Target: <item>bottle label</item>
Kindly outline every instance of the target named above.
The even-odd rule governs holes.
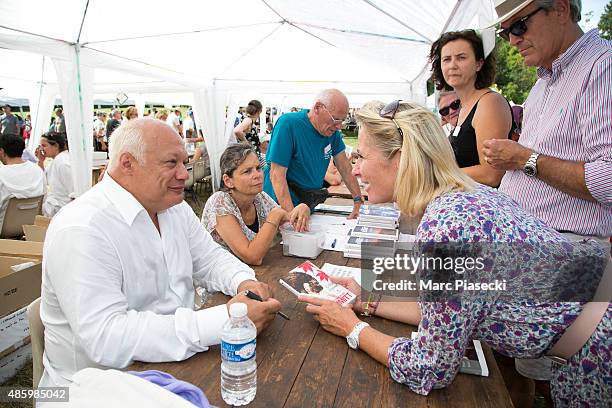
[[[256,338],[248,342],[239,344],[231,343],[221,341],[221,356],[223,361],[236,362],[243,362],[255,357],[256,353]]]

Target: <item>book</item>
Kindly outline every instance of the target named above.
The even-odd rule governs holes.
[[[371,205],[363,205],[360,207],[359,214],[360,218],[375,220],[376,219],[391,219],[398,220],[400,216],[400,211],[392,207],[379,206]]]
[[[461,373],[481,376],[485,377],[489,377],[489,371],[480,340],[472,340],[472,344],[467,347],[459,371]],[[418,336],[418,332],[414,331],[411,335],[412,340],[416,340]]]
[[[352,236],[357,237],[370,238],[388,240],[397,241],[400,232],[396,229],[390,229],[374,227],[370,227],[356,226],[353,230],[351,234]]]
[[[290,271],[290,272],[279,279],[279,283],[297,296],[304,295],[334,301],[342,306],[346,306],[352,304],[357,296],[341,285],[334,284],[326,273],[311,262],[306,261]]]

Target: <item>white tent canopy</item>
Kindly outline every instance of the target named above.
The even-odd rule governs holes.
[[[226,0],[219,2],[177,0],[173,1],[65,0],[59,3],[40,0],[0,2],[0,83],[7,95],[29,98],[34,128],[33,144],[47,126],[55,97],[60,95],[64,107],[76,193],[88,190],[91,171],[91,123],[94,95],[125,92],[142,106],[144,100],[166,94],[182,95],[186,103],[193,104],[196,120],[204,130],[212,166],[213,181],[218,179],[218,159],[227,142],[237,107],[252,98],[261,99],[266,106],[308,105],[316,93],[324,88],[335,87],[346,93],[353,107],[369,99],[411,99],[424,104],[426,100],[426,79],[429,75],[426,56],[432,43],[444,31],[481,27],[493,19],[494,11],[491,0],[313,0],[306,2],[283,0]]]

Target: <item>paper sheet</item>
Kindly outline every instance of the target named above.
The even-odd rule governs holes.
[[[328,263],[325,263],[321,269],[330,276],[343,277],[347,277],[355,279],[356,282],[361,285],[361,269],[356,267],[352,267],[336,265]]]

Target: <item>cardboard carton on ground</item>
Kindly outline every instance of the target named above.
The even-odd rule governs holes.
[[[30,343],[16,350],[10,354],[0,359],[0,383],[3,383],[17,374],[18,371],[25,366],[32,357],[32,345]]]
[[[40,226],[43,227],[48,227],[51,221],[51,218],[40,215],[37,215],[35,218],[34,225]]]
[[[42,264],[37,260],[22,258],[0,256],[0,316],[5,316],[26,306],[41,295],[41,286]],[[28,262],[34,262],[35,264],[19,271],[15,272],[10,266],[22,264]]]
[[[0,358],[1,358],[11,353],[26,344],[30,341],[30,335],[28,319],[27,318],[26,307],[24,307],[15,312],[1,318],[0,319]]]
[[[26,241],[39,242],[44,242],[47,230],[47,226],[29,225],[23,225],[22,227],[25,235]]]
[[[42,262],[43,242],[22,241],[18,240],[0,239],[0,256],[16,257],[21,258],[35,259]]]

